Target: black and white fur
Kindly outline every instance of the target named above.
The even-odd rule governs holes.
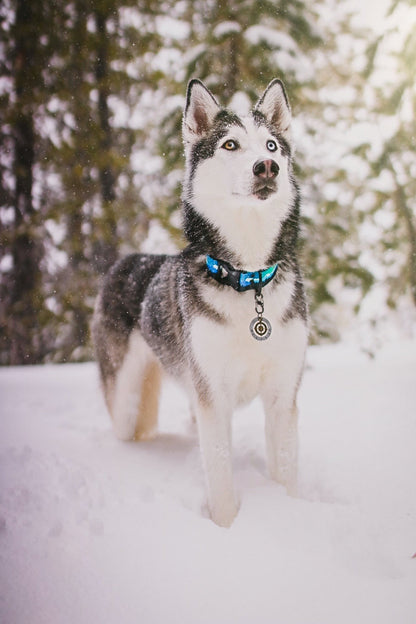
[[[197,422],[211,517],[216,524],[229,527],[240,507],[233,485],[231,443],[231,420],[234,409],[260,395],[264,405],[269,476],[285,486],[291,495],[296,492],[298,443],[296,397],[302,373],[308,334],[305,296],[296,256],[296,248],[299,224],[299,192],[292,173],[290,127],[291,113],[283,85],[279,80],[272,81],[249,116],[242,118],[220,107],[212,94],[199,80],[192,80],[189,84],[183,122],[183,134],[186,156],[186,172],[183,190],[183,218],[188,247],[176,256],[132,254],[119,261],[110,271],[97,301],[93,322],[93,334],[107,406],[111,414],[116,435],[123,440],[142,439],[152,435],[156,429],[161,370],[166,371],[182,382],[188,393]],[[227,262],[237,269],[254,272],[279,262],[277,274],[263,290],[265,314],[273,326],[269,340],[256,341],[249,332],[249,325],[254,315],[254,291],[240,292],[219,283],[206,273],[205,259],[207,254]]]

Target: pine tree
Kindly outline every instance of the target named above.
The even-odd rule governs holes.
[[[1,317],[2,331],[1,362],[6,363],[36,362],[46,358],[64,360],[88,357],[88,325],[100,279],[117,257],[121,243],[127,248],[143,239],[147,226],[147,207],[134,182],[139,173],[133,169],[131,159],[133,148],[145,135],[130,127],[130,114],[125,114],[122,120],[114,121],[121,103],[131,108],[138,99],[137,89],[145,91],[154,80],[153,70],[146,67],[141,59],[156,55],[161,45],[155,27],[158,5],[154,0],[142,0],[138,14],[134,0],[49,1],[29,4],[18,0],[9,0],[3,25],[7,33],[7,44],[0,52],[3,70],[10,77],[11,95],[3,94],[2,108],[5,124],[1,138],[14,148],[14,163],[6,156],[2,158],[2,196],[7,203],[0,217],[2,228],[2,278]],[[25,55],[19,67],[12,67],[15,58],[19,58],[19,45]],[[140,73],[130,71],[133,63],[138,64]]]
[[[46,313],[41,285],[41,278],[44,254],[43,239],[43,226],[35,199],[35,168],[37,155],[36,126],[38,109],[44,102],[44,76],[50,52],[41,37],[50,26],[49,13],[38,3],[28,3],[23,0],[16,0],[12,3],[6,3],[2,17],[4,40],[2,48],[2,73],[12,91],[2,96],[2,115],[5,126],[2,133],[2,140],[6,147],[2,165],[2,192],[4,203],[0,220],[3,266],[0,295],[1,351],[0,362],[10,364],[36,363],[42,360],[46,347],[43,326]]]
[[[387,275],[388,296],[387,303],[394,308],[401,297],[407,293],[416,306],[416,157],[415,148],[416,126],[416,6],[414,0],[396,0],[391,3],[389,11],[391,26],[383,36],[376,39],[368,48],[368,62],[366,73],[372,84],[372,118],[379,128],[380,149],[376,150],[371,144],[361,143],[356,150],[370,163],[374,179],[380,181],[373,186],[372,200],[367,210],[367,219],[380,231],[374,250],[377,261]],[[390,68],[390,72],[384,70],[386,65]]]
[[[303,225],[301,248],[308,287],[311,310],[314,316],[313,339],[338,337],[334,319],[339,292],[346,288],[363,294],[370,288],[373,278],[370,272],[361,265],[358,235],[358,220],[347,201],[354,196],[349,188],[340,201],[341,193],[323,193],[329,182],[332,188],[345,188],[346,174],[335,158],[337,148],[333,128],[348,124],[347,118],[352,110],[334,106],[330,100],[347,80],[354,83],[348,57],[338,51],[337,43],[350,29],[350,19],[340,2],[331,14],[331,4],[323,0],[314,3],[298,2],[255,2],[251,0],[232,0],[226,3],[198,1],[180,4],[176,17],[187,21],[190,35],[186,40],[177,42],[185,60],[182,72],[178,71],[179,81],[168,85],[170,89],[183,94],[185,81],[193,77],[201,78],[223,103],[243,108],[252,106],[270,80],[277,76],[283,79],[293,108],[296,144],[296,174],[302,180],[303,198]],[[180,132],[183,100],[166,119],[160,149],[165,158],[166,172],[183,166]],[[171,197],[160,207],[159,217],[162,223],[181,244],[179,234],[175,229],[180,187],[174,178],[175,185],[170,188]],[[331,107],[331,120],[325,119],[324,110]]]
[[[90,357],[88,329],[95,297],[102,277],[117,258],[122,244],[126,247],[143,238],[147,227],[147,208],[133,183],[134,173],[131,162],[133,147],[139,138],[134,129],[129,126],[129,117],[116,124],[113,119],[118,107],[127,105],[139,81],[128,73],[128,67],[136,58],[137,47],[144,46],[142,39],[157,47],[157,37],[152,32],[153,2],[144,2],[143,15],[149,18],[149,31],[133,28],[123,16],[123,11],[129,11],[136,3],[126,1],[121,3],[116,0],[95,0],[87,3],[76,0],[69,7],[65,6],[67,40],[62,61],[65,69],[54,97],[60,102],[54,105],[56,122],[60,136],[56,145],[50,145],[48,160],[61,181],[62,193],[50,205],[50,216],[67,234],[57,244],[67,259],[63,266],[56,272],[54,304],[60,320],[60,330],[54,356],[61,360]],[[147,77],[141,76],[142,87]]]
[[[332,2],[230,0],[226,2],[131,0],[46,0],[42,3],[5,0],[2,7],[0,62],[4,88],[1,94],[1,151],[0,363],[15,363],[89,358],[88,325],[101,276],[122,252],[138,248],[146,236],[149,219],[157,219],[179,245],[183,245],[177,219],[183,164],[181,126],[186,81],[194,76],[202,79],[224,104],[247,110],[274,76],[284,80],[294,112],[297,176],[301,178],[303,194],[303,225],[301,248],[315,327],[314,336],[337,337],[334,319],[348,296],[357,310],[375,278],[362,260],[361,222],[393,223],[382,231],[373,251],[388,274],[391,302],[410,285],[415,299],[414,149],[414,67],[409,61],[414,53],[414,35],[410,34],[398,61],[396,81],[378,90],[373,118],[379,123],[394,116],[398,106],[400,123],[377,154],[370,144],[349,141],[351,128],[366,116],[368,91],[358,67],[355,47],[346,55],[346,38],[364,40],[362,33],[347,34],[351,24],[340,2],[328,17]],[[391,186],[374,188],[368,201],[368,175],[382,178],[388,173]],[[371,164],[372,171],[358,177],[350,159]],[[376,42],[369,51],[369,59],[376,68],[382,44]],[[163,158],[164,166],[158,164],[157,152]]]

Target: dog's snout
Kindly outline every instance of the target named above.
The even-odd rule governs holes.
[[[279,166],[274,160],[270,159],[264,160],[258,160],[253,166],[253,172],[255,176],[264,179],[273,179],[278,176],[279,170]]]

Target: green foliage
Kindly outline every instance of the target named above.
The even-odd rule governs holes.
[[[2,93],[2,116],[5,123],[4,141],[8,144],[8,156],[1,159],[3,208],[0,216],[2,250],[1,363],[30,363],[52,358],[62,361],[87,357],[90,353],[88,342],[88,326],[100,277],[118,257],[120,242],[135,244],[145,236],[147,227],[146,208],[135,187],[130,159],[138,137],[128,120],[113,123],[118,100],[128,101],[138,82],[128,71],[128,65],[136,59],[136,47],[145,55],[160,48],[160,38],[149,28],[140,29],[121,26],[121,13],[137,6],[134,1],[100,0],[62,2],[58,0],[24,4],[26,20],[19,19],[23,0],[9,0],[3,23],[6,42],[2,62],[3,75],[10,78],[11,94]],[[33,150],[33,160],[22,169],[18,159],[22,119],[33,132],[26,131],[23,153]],[[148,14],[154,18],[156,2],[143,2],[143,18]],[[28,180],[19,196],[18,185],[8,183],[11,177],[22,180],[23,173]],[[20,71],[15,71],[12,64],[21,63],[20,56],[26,61]],[[141,74],[142,83],[152,80],[150,72]],[[22,219],[19,207],[23,201],[28,206]],[[17,255],[16,244],[24,240],[21,244]]]
[[[328,284],[334,277],[341,281],[341,287],[361,291],[362,297],[367,293],[373,281],[372,273],[360,265],[360,246],[357,233],[359,215],[352,210],[351,204],[337,199],[329,200],[321,193],[326,184],[331,183],[341,188],[350,185],[346,171],[332,161],[329,167],[313,152],[322,141],[331,150],[331,124],[324,122],[324,113],[329,104],[320,91],[342,88],[349,79],[358,94],[363,85],[357,78],[352,79],[345,57],[335,68],[337,56],[337,37],[348,31],[349,22],[338,17],[325,31],[320,18],[326,7],[325,2],[317,2],[312,6],[305,2],[267,2],[255,3],[250,0],[232,0],[226,3],[181,2],[182,14],[188,16],[191,36],[176,43],[186,61],[177,81],[171,84],[170,92],[184,94],[184,82],[193,77],[201,78],[224,105],[239,91],[247,93],[252,107],[272,77],[280,77],[284,79],[296,120],[309,140],[297,146],[296,176],[301,179],[308,212],[313,212],[313,218],[304,217],[301,241],[301,251],[307,279],[311,310],[315,320],[315,335],[328,334],[326,318],[323,331],[319,317],[314,313],[325,304],[336,304],[337,296],[328,289]],[[166,174],[174,168],[183,168],[183,151],[180,133],[182,106],[178,106],[163,120],[160,150],[164,157]],[[171,186],[168,193],[169,200],[160,205],[156,215],[170,232],[179,236],[172,224],[172,217],[180,204],[179,197],[180,187]],[[333,126],[343,120],[348,112],[337,108],[334,112]],[[170,199],[176,193],[175,202]]]
[[[300,250],[308,285],[314,340],[335,339],[337,332],[334,310],[343,305],[342,292],[352,294],[352,312],[359,312],[361,303],[383,273],[388,305],[393,306],[402,295],[410,292],[416,302],[415,172],[416,28],[409,28],[400,51],[386,52],[386,43],[395,35],[394,26],[384,35],[368,40],[368,32],[352,32],[343,2],[325,19],[332,6],[327,0],[307,1],[201,0],[46,0],[42,2],[6,0],[1,4],[0,95],[0,364],[77,360],[91,357],[88,326],[96,293],[103,274],[120,253],[141,247],[152,219],[157,221],[179,248],[184,244],[178,224],[183,158],[181,127],[186,82],[193,77],[201,78],[226,105],[246,93],[251,107],[273,77],[283,77],[293,109],[297,141],[296,172],[303,189],[303,211]],[[380,136],[351,138],[354,128],[362,122],[378,127]],[[380,84],[380,67],[387,56],[396,63],[393,77]],[[413,0],[392,2],[391,15],[415,4]],[[357,71],[357,45],[364,49],[367,40],[367,54]],[[367,250],[372,256],[371,271],[362,259]],[[366,241],[367,228],[378,233]]]
[[[397,38],[398,33],[394,23],[383,39],[377,41],[377,45],[370,44],[368,50],[372,71],[376,76],[388,57],[394,61],[394,71],[381,86],[375,88],[374,104],[372,114],[387,128],[393,128],[388,132],[381,132],[382,144],[377,154],[368,149],[364,150],[374,178],[390,180],[385,190],[374,194],[372,207],[368,210],[369,218],[378,223],[387,218],[388,228],[381,228],[380,235],[374,247],[374,253],[380,264],[389,268],[389,276],[386,282],[388,289],[388,305],[393,308],[402,295],[410,294],[416,306],[416,185],[415,181],[416,165],[415,143],[416,137],[416,66],[414,61],[416,53],[416,3],[411,0],[398,0],[391,3],[389,14],[393,18],[397,15],[401,25],[406,19],[401,37],[401,48],[391,52],[391,41]],[[408,11],[409,7],[413,7],[413,12]]]

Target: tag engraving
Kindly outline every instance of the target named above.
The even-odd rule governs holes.
[[[256,317],[251,321],[250,326],[250,331],[252,335],[255,339],[260,341],[268,339],[271,335],[272,329],[270,322],[266,318],[262,317]]]

